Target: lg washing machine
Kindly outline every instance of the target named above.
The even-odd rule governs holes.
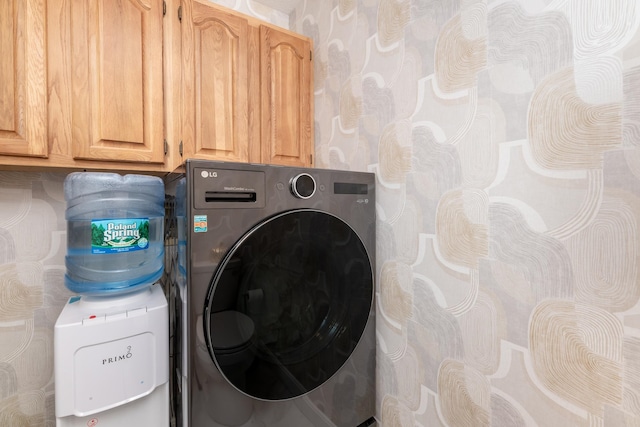
[[[187,160],[181,170],[166,179],[167,201],[171,211],[167,237],[167,252],[173,255],[166,267],[171,283],[173,393],[174,413],[178,426],[342,427],[368,426],[375,423],[375,321],[374,315],[375,177],[370,173],[192,160]]]

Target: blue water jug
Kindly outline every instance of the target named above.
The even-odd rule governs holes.
[[[164,183],[160,177],[132,174],[123,176],[116,173],[76,172],[68,175],[64,182],[67,228],[67,247],[65,284],[72,292],[83,295],[98,296],[118,295],[141,289],[154,283],[162,276],[164,265]]]

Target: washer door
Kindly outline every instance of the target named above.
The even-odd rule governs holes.
[[[239,390],[253,397],[266,400],[282,400],[300,396],[323,384],[343,366],[359,342],[367,323],[372,305],[374,288],[371,264],[363,243],[351,227],[335,216],[317,210],[296,210],[279,214],[260,223],[243,236],[224,257],[212,279],[205,304],[204,329],[209,352],[221,373]],[[216,336],[238,327],[214,321],[213,313],[226,310],[241,312],[253,321],[252,338],[237,339],[233,348],[216,347]]]

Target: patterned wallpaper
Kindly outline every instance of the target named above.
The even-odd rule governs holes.
[[[640,7],[635,0],[303,0],[291,17],[291,28],[315,40],[316,155],[318,167],[375,171],[378,177],[378,418],[383,426],[634,426],[640,424],[640,98]],[[64,174],[0,172],[0,426],[54,426],[53,325],[69,293],[63,284],[66,243],[62,183]],[[245,7],[245,0],[227,6]]]
[[[0,426],[15,427],[40,426],[55,427],[53,357],[53,328],[58,316],[70,293],[64,286],[64,258],[66,251],[66,238],[65,205],[63,187],[64,174],[41,173],[0,172]]]
[[[292,16],[292,29],[314,38],[316,159],[319,167],[375,171],[378,178],[378,326],[378,418],[384,426],[640,426],[640,33],[640,3],[632,0],[302,0]]]

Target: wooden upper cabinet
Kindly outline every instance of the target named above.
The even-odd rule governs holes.
[[[46,16],[45,0],[0,0],[0,154],[24,156],[46,157],[48,153],[47,130],[47,100],[45,28]]]
[[[35,167],[85,169],[107,169],[162,172],[171,171],[188,157],[239,162],[255,162],[299,166],[312,166],[313,134],[311,39],[204,0],[166,0],[166,17],[163,0],[0,0],[0,168]]]
[[[262,25],[260,29],[260,66],[262,99],[261,112],[261,142],[262,162],[294,166],[312,166],[311,151],[313,147],[312,96],[312,80],[311,43],[308,39],[300,37]]]
[[[163,163],[164,159],[163,114],[163,0],[76,0],[71,2],[71,25],[72,137],[73,141],[72,152],[73,159],[82,159],[130,162]]]
[[[245,162],[249,161],[248,114],[248,21],[241,17],[213,7],[208,2],[184,1],[182,5],[182,93],[183,99],[182,122],[183,158],[195,157],[230,161]]]

